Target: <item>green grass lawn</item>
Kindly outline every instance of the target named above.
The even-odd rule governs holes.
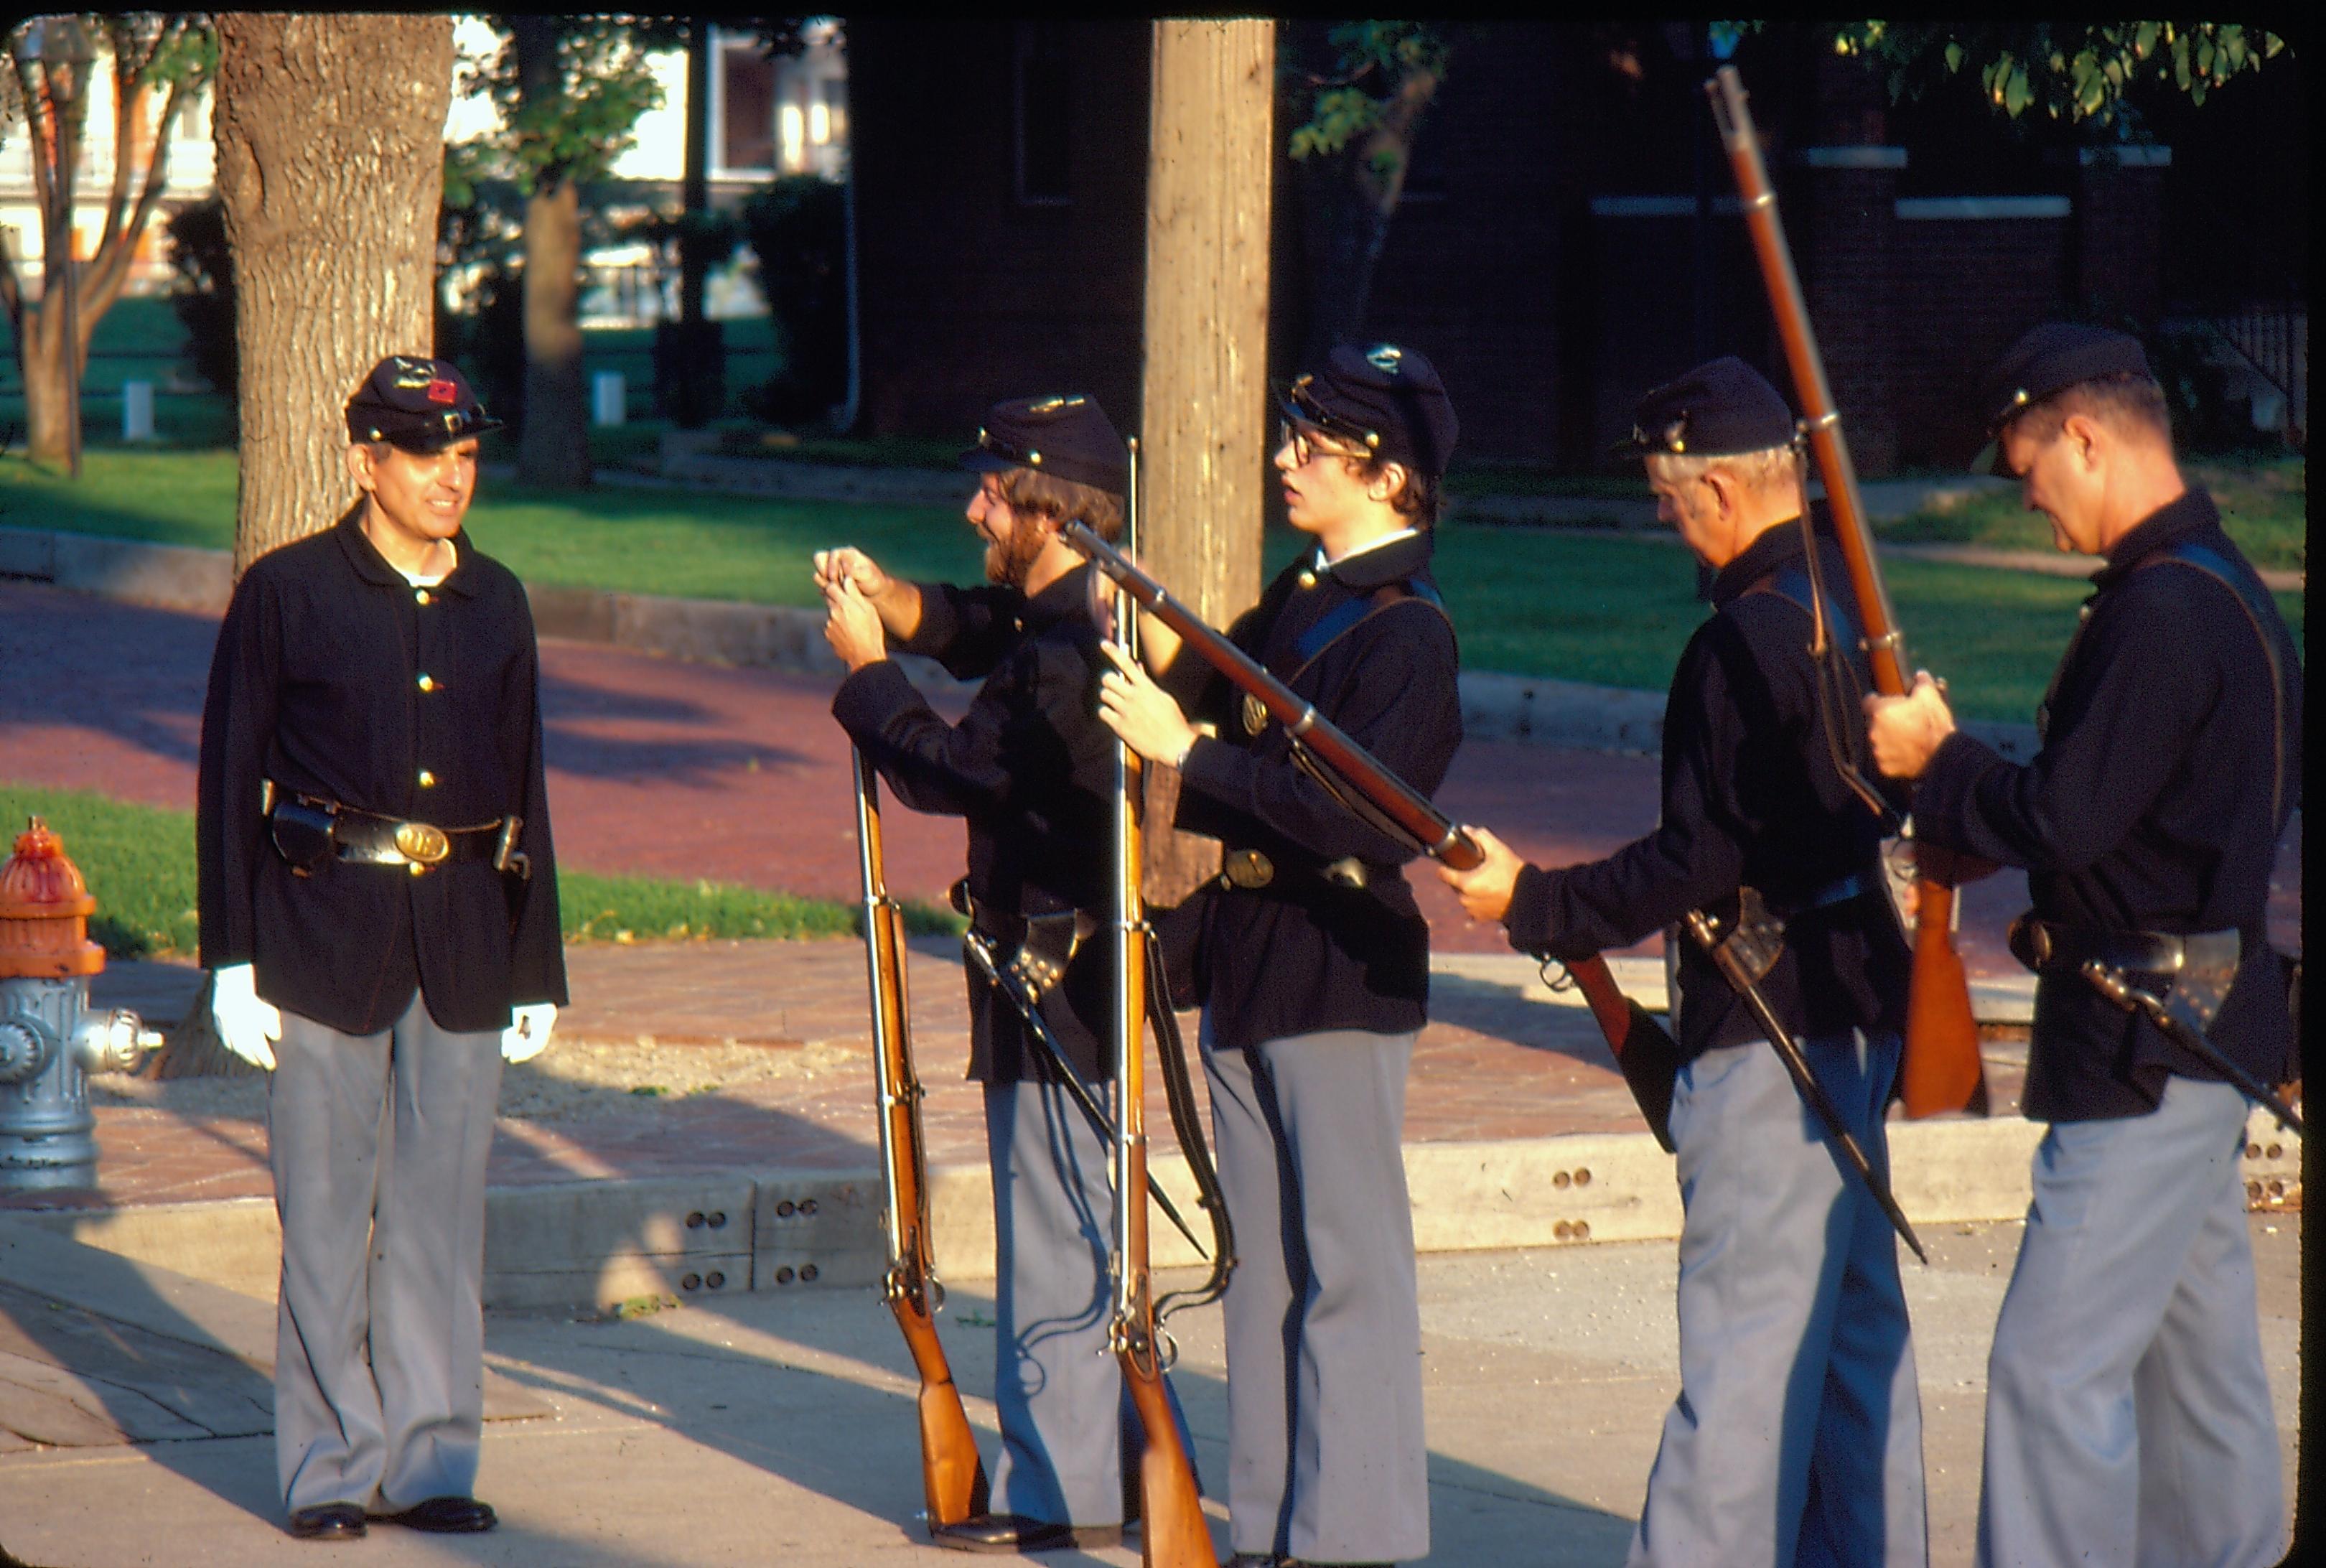
[[[1694,557],[1664,539],[1575,537],[1555,530],[1456,525],[1442,531],[1437,573],[1460,638],[1464,666],[1658,690],[1668,685],[1680,649],[1707,611],[1696,599]],[[1921,561],[1892,560],[1883,570],[1913,663],[1946,676],[1957,711],[1981,719],[2030,722],[2090,588],[2079,580]],[[2297,642],[2303,635],[2304,594],[2280,593],[2275,596]]]
[[[488,480],[470,520],[477,542],[531,583],[793,605],[813,604],[809,555],[832,544],[856,543],[903,574],[925,579],[974,580],[982,552],[954,509],[782,501],[740,496],[602,488],[583,496],[528,492]],[[1690,556],[1667,538],[1607,538],[1543,529],[1463,525],[1456,519],[1441,535],[1437,573],[1461,636],[1465,667],[1652,689],[1665,686],[1680,647],[1701,616]],[[2086,587],[2075,580],[1898,559],[1884,570],[1915,660],[1946,675],[1963,713],[1983,718],[2026,720],[2044,688]],[[80,486],[17,461],[0,462],[0,526],[50,527],[224,548],[231,542],[235,472],[233,453],[90,451]],[[2266,495],[2300,497],[2298,464],[2290,481],[2256,469],[2249,488]],[[1270,570],[1303,546],[1279,529],[1265,544]],[[2297,637],[2301,634],[2303,595],[2278,596]]]
[[[11,846],[30,816],[39,814],[58,835],[98,904],[89,932],[114,957],[193,957],[198,945],[194,824],[192,814],[115,801],[92,794],[0,783],[0,827]],[[560,866],[557,884],[563,935],[570,942],[706,938],[842,937],[858,930],[858,911],[852,905],[721,883],[591,874]],[[958,932],[963,922],[950,912],[907,901],[907,928],[915,934]]]
[[[2306,459],[2290,458],[2240,463],[2192,461],[2183,466],[2188,480],[2209,490],[2222,511],[2226,529],[2256,565],[2268,569],[2305,570]],[[2052,548],[2051,527],[2042,517],[2025,509],[2016,488],[1976,496],[1943,511],[1927,511],[1879,527],[1882,538],[1899,541],[1972,543],[2003,548],[2049,551]]]

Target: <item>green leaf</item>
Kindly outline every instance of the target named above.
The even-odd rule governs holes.
[[[2154,21],[2139,23],[2135,32],[2133,49],[2135,58],[2145,60],[2155,46],[2159,33],[2159,26]]]

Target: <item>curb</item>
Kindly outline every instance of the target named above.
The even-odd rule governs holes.
[[[842,668],[823,637],[823,616],[813,609],[527,584],[538,634],[679,658],[837,677]],[[222,615],[232,593],[229,552],[0,526],[0,577],[22,578],[155,608]],[[1464,726],[1468,738],[1652,755],[1660,751],[1665,697],[1656,692],[1471,669],[1459,676]],[[2032,759],[2038,742],[2033,726],[1966,720],[1962,727],[2016,763]],[[955,681],[933,661],[905,656],[897,659],[916,686],[933,695],[970,694],[975,683]]]
[[[878,1171],[775,1168],[690,1177],[578,1181],[488,1190],[483,1304],[502,1310],[611,1306],[649,1296],[683,1302],[744,1293],[877,1286],[887,1265]],[[1404,1151],[1417,1251],[1437,1253],[1677,1238],[1683,1219],[1673,1157],[1640,1132],[1411,1143]],[[280,1272],[280,1237],[273,1201],[253,1198],[102,1210],[12,1210],[0,1218],[250,1296],[271,1297]],[[2024,1216],[2030,1198],[2030,1162],[2044,1127],[2021,1118],[1949,1118],[1889,1125],[1890,1160],[1898,1202],[1918,1226],[2007,1220]],[[927,1187],[938,1273],[957,1282],[994,1277],[994,1237],[990,1170],[982,1162],[932,1166]],[[2248,1124],[2242,1174],[2275,1201],[2300,1201],[2302,1143],[2258,1108]],[[1159,1225],[1151,1235],[1156,1267],[1190,1266],[1203,1261],[1177,1233]],[[1195,1199],[1184,1161],[1174,1149],[1150,1162],[1155,1176],[1186,1207]]]
[[[683,1301],[747,1292],[878,1285],[887,1265],[878,1169],[773,1166],[665,1177],[585,1180],[488,1190],[484,1303],[499,1309],[607,1307],[647,1297]],[[1682,1218],[1673,1159],[1641,1131],[1408,1143],[1404,1154],[1418,1251],[1446,1252],[1676,1238]],[[0,1210],[0,1227],[16,1224],[248,1295],[271,1296],[280,1270],[280,1231],[271,1199],[242,1198],[111,1209]],[[1889,1124],[1892,1171],[1901,1205],[1919,1226],[2011,1219],[2024,1214],[2030,1196],[2029,1161],[2043,1128],[2017,1117],[1952,1117]],[[976,1160],[933,1165],[926,1174],[938,1271],[955,1281],[992,1278],[995,1246],[990,1169]],[[2249,1119],[2243,1171],[2256,1207],[2300,1201],[2302,1143],[2258,1108]],[[1432,972],[1521,987],[1537,1005],[1581,1008],[1579,995],[1540,990],[1532,961],[1516,955],[1441,955]],[[2032,975],[1973,983],[1974,1015],[1985,1024],[2025,1024],[2033,1019]],[[1621,986],[1651,1013],[1668,1006],[1661,960],[1619,957],[1610,961]],[[1194,1187],[1177,1149],[1158,1149],[1151,1168],[1186,1212],[1194,1213]],[[1173,1268],[1203,1261],[1177,1232],[1158,1225],[1151,1234],[1156,1265]]]

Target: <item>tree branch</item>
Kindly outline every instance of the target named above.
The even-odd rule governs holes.
[[[116,236],[108,233],[108,245],[101,249],[93,265],[90,294],[96,305],[87,317],[93,323],[94,316],[110,307],[125,285],[138,236],[144,233],[166,184],[169,135],[182,107],[187,84],[183,79],[173,81],[156,126],[151,154],[134,214],[126,229]],[[116,172],[126,166],[126,161],[116,156]]]

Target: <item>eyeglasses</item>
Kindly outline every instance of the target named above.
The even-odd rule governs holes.
[[[1279,422],[1279,447],[1290,447],[1296,467],[1306,466],[1317,454],[1362,460],[1367,453],[1328,443],[1320,439],[1322,434],[1307,425],[1289,420]]]

